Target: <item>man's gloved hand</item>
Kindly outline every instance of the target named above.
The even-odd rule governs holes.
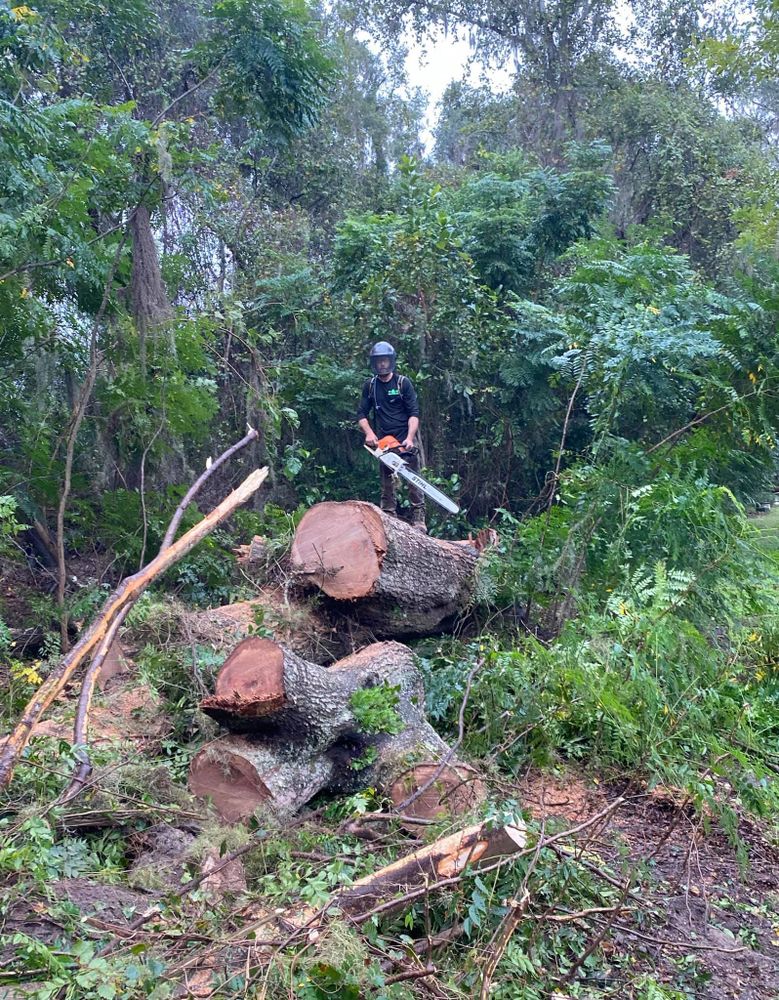
[[[371,432],[365,436],[365,443],[368,447],[373,448],[377,447],[378,443],[378,439],[374,433]]]

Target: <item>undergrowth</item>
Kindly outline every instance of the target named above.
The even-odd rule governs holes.
[[[393,982],[393,972],[418,960],[435,962],[437,987],[451,1000],[478,995],[494,936],[515,906],[528,907],[503,950],[489,996],[502,1000],[615,995],[635,1000],[678,1000],[695,994],[709,976],[698,955],[680,955],[661,971],[646,950],[609,941],[609,914],[620,914],[612,931],[650,933],[665,917],[649,891],[657,874],[616,840],[607,857],[533,847],[564,828],[554,820],[536,821],[517,799],[518,779],[528,767],[556,769],[570,764],[619,790],[664,788],[677,804],[727,832],[745,872],[751,860],[742,822],[750,815],[779,844],[779,793],[774,779],[779,759],[779,614],[776,599],[779,564],[769,531],[754,532],[730,493],[691,476],[628,487],[612,471],[608,476],[581,469],[561,485],[561,502],[526,522],[504,513],[499,546],[485,560],[471,611],[482,626],[477,638],[427,638],[416,645],[431,721],[484,776],[492,796],[471,821],[526,824],[530,848],[493,871],[472,872],[359,930],[335,918],[302,946],[277,950],[271,960],[212,971],[211,996],[350,1000],[370,996],[404,1000],[422,993],[413,980]],[[252,922],[281,909],[325,906],[339,890],[423,843],[453,831],[445,820],[420,828],[417,841],[393,821],[372,840],[356,838],[349,824],[388,806],[376,789],[316,803],[316,819],[286,830],[259,813],[240,834],[197,818],[200,833],[180,875],[183,883],[198,873],[201,859],[245,845],[246,894],[219,898],[202,887],[182,899],[171,886],[157,897],[164,936],[149,935],[102,955],[113,934],[91,925],[56,890],[68,878],[125,886],[133,862],[132,839],[156,823],[190,821],[198,808],[185,790],[190,755],[213,730],[196,705],[211,687],[222,656],[185,633],[178,609],[157,594],[138,602],[129,622],[139,678],[162,697],[172,727],[147,756],[134,755],[127,746],[95,752],[99,789],[83,808],[96,814],[95,825],[69,830],[54,800],[76,760],[68,742],[33,740],[1,807],[0,918],[12,931],[4,937],[0,981],[37,998],[100,996],[106,1000],[177,996],[183,961],[206,943],[255,933]],[[397,731],[396,691],[379,685],[355,697],[350,708],[368,733]],[[34,692],[51,661],[10,662],[12,713]],[[17,919],[21,908],[47,914],[60,929],[43,940]],[[286,546],[294,518],[279,520],[276,554]],[[444,949],[432,951],[438,933],[451,934]],[[107,828],[97,814],[122,818]]]

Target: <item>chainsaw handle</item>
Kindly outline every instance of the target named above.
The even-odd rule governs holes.
[[[386,435],[377,442],[376,449],[364,442],[364,447],[375,457],[379,459],[388,452],[394,452],[399,453],[399,457],[412,454],[414,449],[404,448],[401,442],[391,435]]]

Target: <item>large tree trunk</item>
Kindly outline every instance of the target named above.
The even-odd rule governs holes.
[[[377,637],[408,637],[432,634],[443,631],[461,615],[469,599],[479,552],[469,545],[435,539],[366,502],[348,501],[343,503],[327,502],[316,505],[305,514],[297,528],[291,551],[291,565],[294,576],[305,585],[317,587],[347,610],[359,622],[373,629]]]
[[[129,226],[132,243],[132,265],[129,295],[131,312],[138,331],[139,341],[139,360],[142,377],[146,378],[146,357],[147,337],[157,326],[170,318],[172,310],[162,276],[148,207],[141,203],[132,214]]]
[[[191,765],[190,782],[194,794],[211,798],[221,815],[232,822],[246,817],[262,804],[281,817],[289,816],[319,791],[347,792],[371,785],[381,785],[397,803],[423,784],[429,785],[415,802],[414,814],[427,819],[448,812],[459,814],[473,807],[484,796],[483,786],[472,770],[452,755],[446,743],[431,728],[424,715],[424,689],[410,649],[396,642],[376,643],[326,668],[309,662],[266,638],[247,638],[228,657],[218,675],[215,694],[202,702],[201,709],[240,735],[221,738],[198,752]],[[354,708],[354,694],[367,689],[380,689],[377,701],[395,708],[384,731],[369,731]]]

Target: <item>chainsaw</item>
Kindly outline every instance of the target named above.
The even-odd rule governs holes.
[[[392,470],[393,474],[398,475],[416,487],[432,500],[451,514],[459,514],[460,507],[421,476],[410,468],[401,456],[394,452],[398,449],[403,449],[401,444],[393,435],[388,435],[379,440],[375,449],[366,444],[365,448],[384,465]]]

